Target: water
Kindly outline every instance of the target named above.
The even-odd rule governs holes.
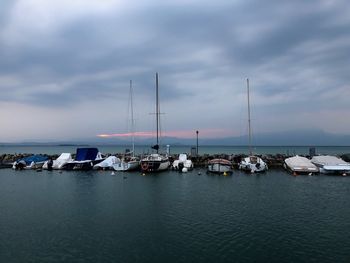
[[[0,145],[0,154],[30,153],[37,154],[58,154],[65,152],[75,153],[77,146],[59,146],[55,145],[51,146],[34,146],[28,145],[8,146]],[[305,155],[309,154],[309,146],[258,146],[253,148],[254,153],[259,154],[284,154],[293,155],[297,154],[301,155]],[[208,154],[237,154],[248,153],[248,148],[244,146],[199,146],[199,155]],[[317,154],[325,154],[338,155],[346,153],[350,153],[350,146],[319,146],[315,148]],[[112,154],[119,153],[124,153],[126,148],[130,148],[130,146],[114,146],[98,145],[90,147],[97,147],[103,153],[108,153]],[[170,147],[170,151],[172,154],[187,153],[191,153],[191,146],[175,145]],[[150,152],[150,146],[136,146],[135,149],[136,154],[141,154]],[[80,146],[84,148],[88,146]]]
[[[195,170],[185,175],[170,171],[156,175],[143,176],[138,172],[111,175],[110,171],[73,172],[45,171],[18,171],[3,169],[0,174],[0,262],[350,262],[350,177],[322,176],[304,176],[294,177],[281,170],[270,171],[264,175],[247,175],[237,171],[230,177],[206,175],[204,170]]]

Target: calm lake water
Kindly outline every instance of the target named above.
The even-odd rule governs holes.
[[[111,175],[109,171],[76,172],[16,171],[9,169],[1,169],[0,177],[0,262],[350,262],[350,177],[322,176],[304,176],[294,177],[282,170],[272,170],[263,175],[247,175],[237,171],[230,177],[207,175],[204,170],[197,170],[184,174],[168,171],[157,175],[143,176],[138,172]]]

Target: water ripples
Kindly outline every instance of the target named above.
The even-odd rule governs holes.
[[[73,173],[37,173],[29,171],[17,172],[8,170],[8,174],[0,170],[0,199],[1,215],[0,219],[1,247],[0,261],[5,262],[10,260],[32,262],[60,262],[65,261],[86,262],[267,262],[347,262],[350,256],[349,248],[350,244],[350,212],[348,208],[350,183],[349,178],[320,176],[316,177],[293,177],[282,171],[272,171],[262,176],[252,176],[237,172],[231,176],[225,177],[204,175],[198,176],[196,171],[186,174],[170,172],[152,176],[142,176],[138,173],[130,173],[125,180],[122,175],[110,176],[109,172]]]

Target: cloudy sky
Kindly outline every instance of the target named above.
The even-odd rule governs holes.
[[[227,0],[208,1],[204,0],[148,0],[140,1],[128,0],[2,0],[0,7],[0,114],[1,121],[0,141],[45,140],[59,140],[94,137],[100,134],[120,134],[128,131],[128,112],[129,80],[133,79],[136,130],[145,133],[153,131],[155,127],[154,115],[155,101],[155,72],[159,72],[159,77],[163,132],[173,136],[192,137],[197,129],[203,137],[243,136],[247,131],[247,111],[246,78],[250,78],[252,120],[254,133],[309,129],[317,129],[340,134],[350,134],[350,75],[349,71],[350,51],[350,6],[346,0],[293,1]]]

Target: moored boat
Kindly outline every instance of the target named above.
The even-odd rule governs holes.
[[[295,175],[303,174],[307,174],[309,175],[318,173],[319,171],[318,167],[314,165],[311,161],[305,157],[296,155],[296,156],[291,157],[284,160],[284,167]]]
[[[144,172],[152,172],[163,171],[168,169],[170,164],[168,157],[157,153],[154,153],[147,156],[141,160],[141,170]]]
[[[37,155],[30,155],[32,156],[25,157],[18,160],[13,163],[12,168],[17,170],[28,169],[41,169],[43,165],[48,159],[48,157],[47,156]]]
[[[267,171],[268,167],[266,163],[259,157],[257,156],[252,155],[242,159],[239,165],[239,169],[240,169],[247,172],[254,173],[259,172],[263,172]]]
[[[106,170],[113,169],[114,165],[120,164],[121,162],[120,158],[119,158],[115,156],[109,156],[109,157],[102,161],[94,165],[93,168],[95,170]]]
[[[65,165],[69,162],[72,162],[73,160],[71,153],[62,153],[56,160],[52,160],[50,159],[44,163],[42,168],[45,169],[51,170],[52,169],[59,169],[57,170],[63,169]]]
[[[251,130],[251,125],[250,106],[249,79],[247,79],[247,86],[248,116],[248,136],[249,142],[248,140],[249,150],[249,156],[242,159],[239,165],[239,169],[243,170],[250,173],[263,172],[267,171],[268,167],[266,163],[259,157],[252,154],[252,146],[251,139],[252,135]]]
[[[320,172],[321,173],[328,174],[332,174],[349,175],[350,173],[350,163],[346,162],[343,160],[335,156],[325,155],[321,155],[323,156],[314,156],[311,160],[311,162],[319,168]]]
[[[186,153],[182,153],[181,155],[180,153],[178,159],[174,161],[172,165],[172,169],[182,172],[183,171],[188,171],[193,169],[193,163],[189,158],[188,160],[187,155]]]
[[[158,87],[158,73],[156,73],[156,115],[155,113],[156,119],[156,145],[155,145],[151,148],[157,151],[156,152],[149,155],[142,159],[141,160],[140,164],[142,172],[154,172],[163,171],[168,169],[170,165],[170,160],[169,162],[168,154],[160,154],[159,151],[160,147],[159,144],[160,112],[159,100]]]
[[[63,169],[70,170],[91,170],[95,164],[96,164],[103,161],[104,159],[101,153],[99,152],[97,148],[77,148],[75,160],[67,163],[65,164]]]
[[[208,168],[207,166],[208,172],[222,174],[232,173],[232,163],[228,160],[220,158],[216,158],[218,159],[213,159],[209,161],[208,162]]]
[[[127,151],[121,160],[113,165],[113,169],[117,171],[129,171],[136,170],[139,168],[140,164],[140,160],[139,158],[135,156],[135,146],[134,125],[134,120],[133,99],[133,93],[132,82],[130,79],[129,100],[131,124],[132,150],[133,151]]]

